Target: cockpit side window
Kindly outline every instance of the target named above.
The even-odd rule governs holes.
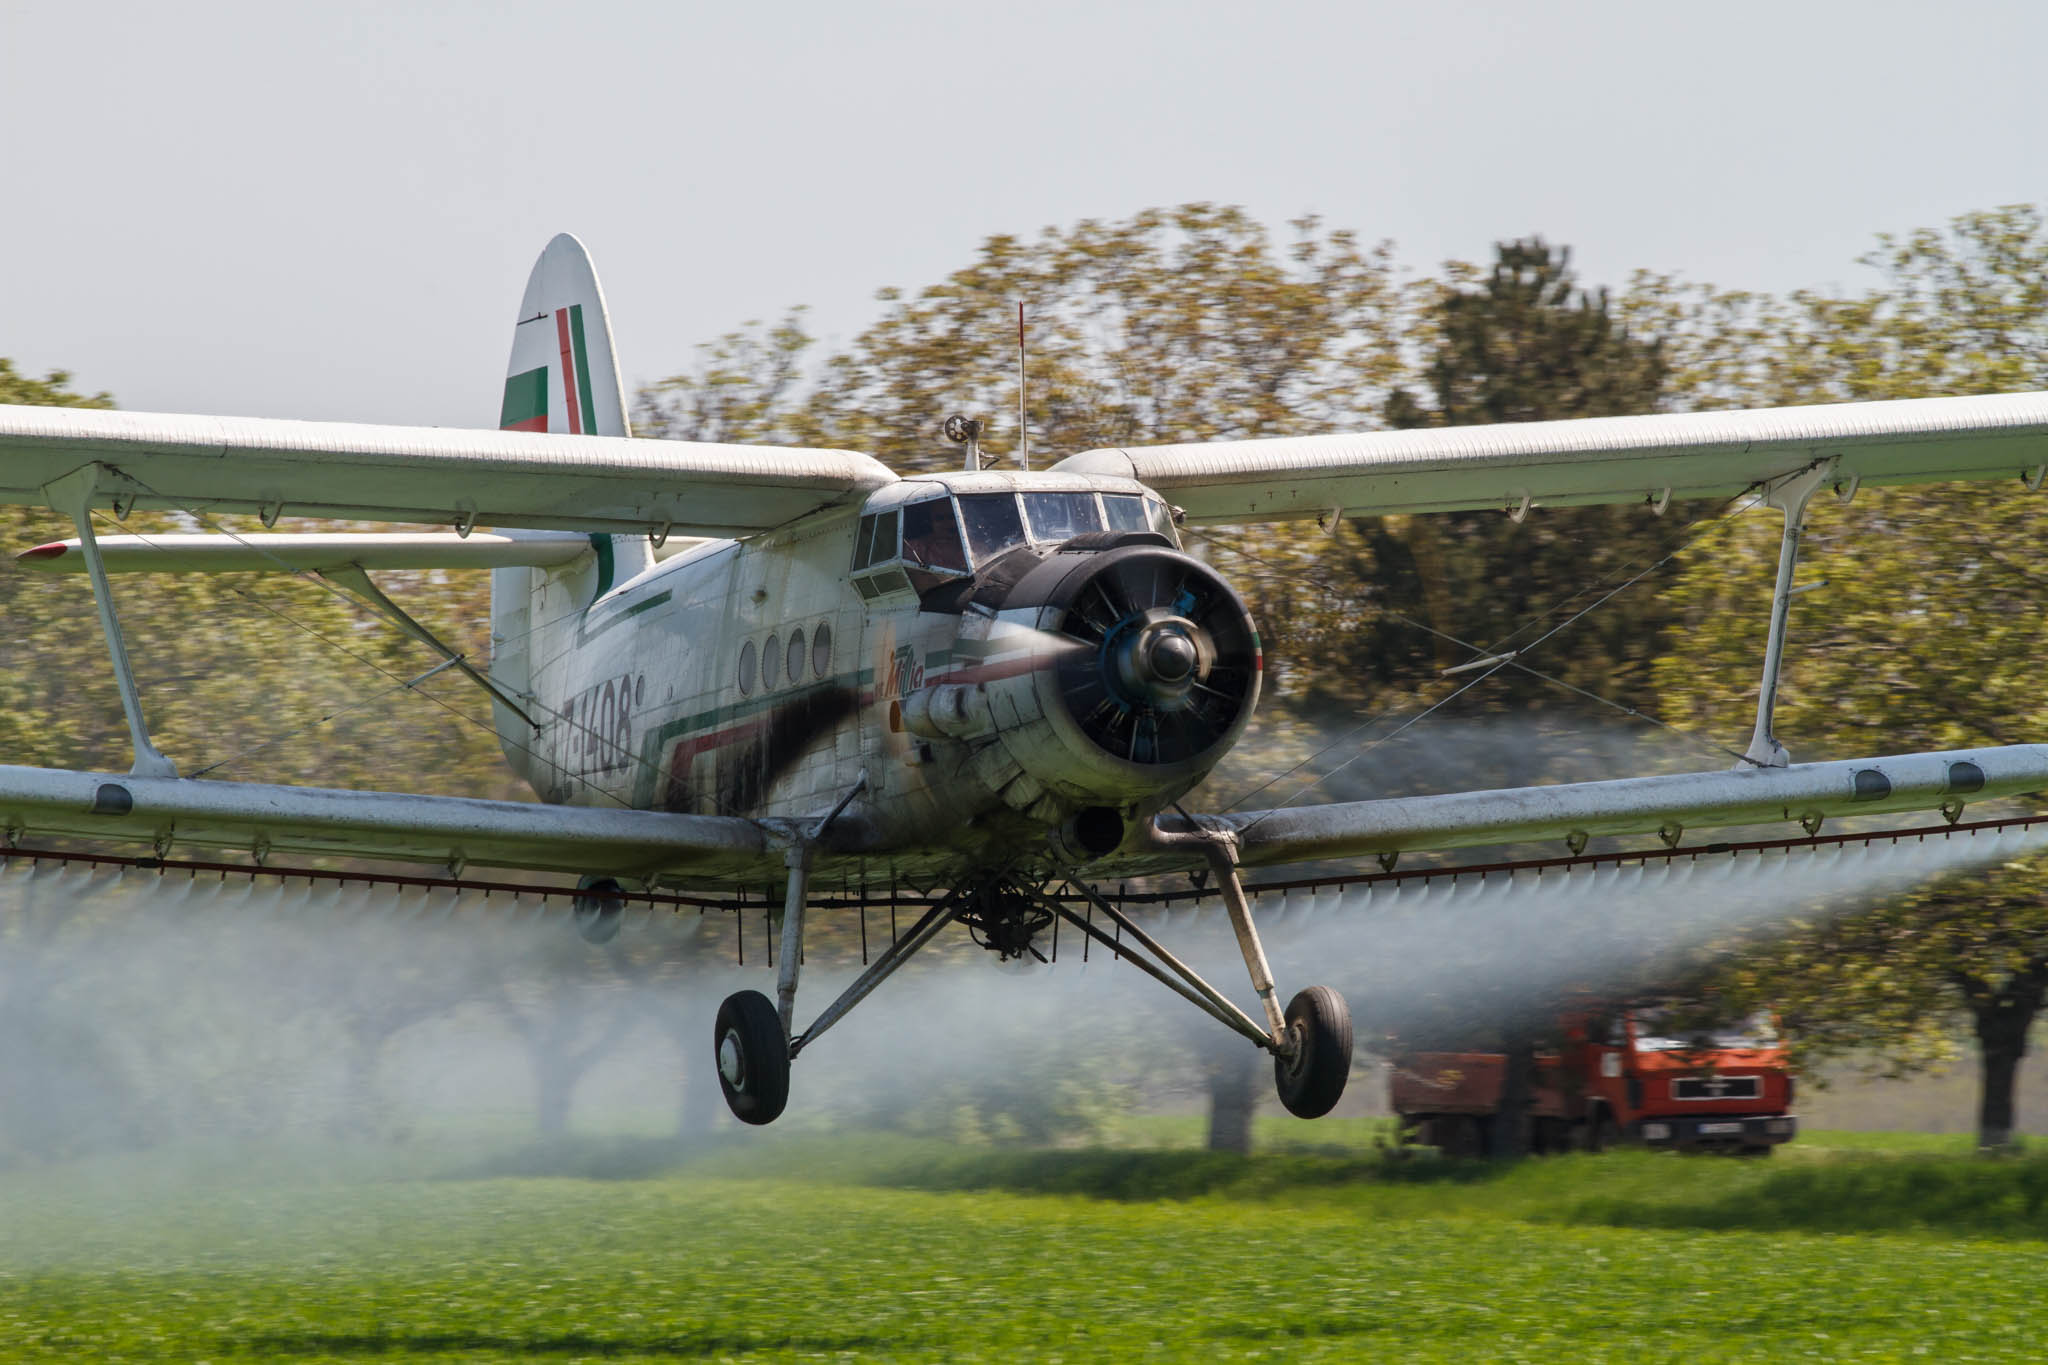
[[[1107,529],[1118,532],[1143,531],[1148,529],[1144,501],[1140,496],[1123,494],[1104,494],[1102,500],[1107,522]]]
[[[1045,541],[1064,541],[1074,536],[1103,529],[1095,495],[1088,492],[1028,492],[1022,495],[1033,538]]]
[[[1163,500],[1155,497],[1147,497],[1144,502],[1151,529],[1163,535],[1177,546],[1180,542],[1174,524],[1171,510]]]
[[[897,551],[898,512],[893,509],[888,511],[862,518],[861,528],[857,533],[853,568],[857,570],[895,558]]]
[[[965,572],[968,566],[950,496],[907,504],[902,510],[903,556],[908,563],[919,568]]]
[[[970,548],[977,563],[984,563],[1012,547],[1024,543],[1025,535],[1015,495],[1010,493],[975,493],[960,495],[958,501]]]

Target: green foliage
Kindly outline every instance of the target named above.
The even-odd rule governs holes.
[[[2033,672],[2048,643],[2033,587],[2048,569],[2036,501],[2025,494],[2014,482],[1864,491],[1846,508],[1824,495],[1810,509],[1801,578],[1827,586],[1796,599],[1775,723],[1797,760],[2014,743],[2038,739],[2048,719]],[[1809,1058],[1874,1050],[1881,1064],[1906,1071],[1951,1052],[1950,1021],[1959,1009],[1999,1035],[1986,1060],[2015,1060],[2048,975],[2048,871],[2032,857],[1985,875],[1900,895],[1851,919],[1816,918],[1789,938],[1760,945],[1728,970],[1722,985],[1749,998],[1778,1002]],[[2029,388],[2048,384],[2048,230],[2034,208],[2015,207],[1958,217],[1947,230],[1885,239],[1864,262],[1884,272],[1885,284],[1851,300],[1805,295],[1761,310],[1785,325],[1759,347],[1774,387],[1758,400],[1880,399]],[[1673,717],[1735,743],[1748,731],[1777,550],[1778,517],[1755,512],[1732,533],[1696,547],[1670,597],[1684,624],[1654,673]],[[2010,1094],[1987,1087],[1983,1140],[1997,1146],[2010,1128]]]
[[[1667,557],[1683,538],[1685,512],[1659,519],[1634,506],[1547,509],[1518,524],[1497,512],[1359,519],[1327,587],[1347,605],[1341,616],[1353,625],[1339,637],[1316,640],[1309,694],[1325,702],[1384,706],[1386,696],[1439,686],[1439,671],[1494,647],[1530,647],[1541,634],[1528,626],[1577,593],[1579,607]],[[1607,292],[1579,287],[1567,251],[1533,240],[1500,243],[1489,273],[1454,264],[1422,320],[1423,372],[1432,405],[1398,388],[1386,402],[1386,423],[1397,428],[1553,420],[1650,412],[1658,406],[1666,370],[1657,338],[1634,334],[1611,308]],[[1647,674],[1670,618],[1656,591],[1676,570],[1657,573],[1544,647],[1531,662],[1573,685],[1655,709]],[[1528,672],[1509,668],[1490,681],[1482,696],[1487,707],[1515,712],[1559,703],[1583,715],[1590,702]]]
[[[1971,1221],[1911,1218],[1916,1162],[1831,1162],[1796,1171],[1906,1214],[1884,1235],[1673,1235],[1696,1224],[1601,1227],[1595,1201],[1638,1200],[1677,1208],[1747,1200],[1789,1178],[1758,1164],[1629,1154],[1528,1163],[1504,1177],[1330,1181],[1302,1159],[1162,1162],[1160,1171],[1233,1166],[1251,1176],[1238,1192],[1162,1201],[868,1188],[803,1177],[812,1147],[769,1139],[770,1149],[714,1178],[705,1167],[646,1182],[564,1180],[205,1186],[157,1192],[121,1168],[101,1165],[0,1184],[0,1315],[13,1359],[287,1357],[341,1360],[419,1356],[466,1359],[739,1357],[781,1361],[825,1355],[899,1360],[1178,1359],[1277,1353],[1290,1360],[1761,1359],[2028,1358],[2048,1318],[2030,1270],[2043,1244]],[[2023,1162],[1958,1170],[1932,1181],[1925,1208],[1955,1207],[1946,1190],[2026,1176]]]
[[[113,590],[147,718],[158,744],[188,775],[363,788],[389,787],[401,772],[411,790],[486,796],[514,794],[487,721],[488,707],[467,683],[445,674],[415,689],[405,685],[438,659],[314,575],[135,575],[116,576]],[[128,735],[84,577],[28,573],[9,556],[0,559],[0,610],[16,627],[0,650],[0,760],[45,766],[121,770],[128,766]],[[474,658],[486,657],[488,576],[414,573],[386,576],[386,590]],[[0,402],[111,407],[109,395],[76,395],[62,371],[33,381],[0,358]],[[0,536],[15,550],[75,534],[68,521],[40,508],[0,507]],[[122,523],[102,514],[98,534],[150,534],[194,530],[194,518],[182,514],[137,512]],[[226,519],[230,530],[253,530],[254,521]],[[323,523],[298,523],[301,529],[334,529]]]
[[[0,404],[109,408],[114,406],[111,396],[104,392],[94,395],[79,394],[71,389],[71,375],[66,371],[52,371],[41,381],[20,373],[10,358],[0,357]]]
[[[2048,1236],[2048,1159],[2036,1156],[2004,1161],[1922,1157],[1796,1166],[1739,1191],[1690,1191],[1682,1197],[1607,1197],[1588,1200],[1570,1212],[1571,1221],[1621,1227],[1778,1232],[1890,1233],[1928,1230],[1954,1235],[2039,1240]]]

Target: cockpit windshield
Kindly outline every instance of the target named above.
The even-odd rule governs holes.
[[[964,575],[1015,547],[1029,543],[1058,544],[1084,534],[1106,530],[1118,533],[1154,531],[1177,544],[1170,512],[1164,502],[1152,495],[1035,490],[1016,492],[976,492],[926,498],[862,518],[855,537],[854,572],[880,569],[898,562],[915,577],[921,572],[943,578]]]
[[[1025,492],[1022,496],[1033,539],[1060,543],[1077,535],[1103,530],[1095,494],[1088,492]]]
[[[1006,493],[973,493],[959,495],[958,501],[970,548],[977,563],[984,563],[1011,547],[1024,543],[1025,536],[1015,494]]]
[[[918,568],[965,571],[968,567],[950,497],[942,497],[906,505],[902,511],[902,553],[905,560]]]

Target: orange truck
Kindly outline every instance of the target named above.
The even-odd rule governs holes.
[[[1531,1093],[1528,1151],[1602,1150],[1618,1141],[1637,1142],[1654,1148],[1764,1155],[1795,1135],[1794,1082],[1781,1041],[1765,1017],[1718,1029],[1678,1028],[1664,1011],[1636,1008],[1603,1015],[1574,1015],[1563,1021],[1563,1046],[1537,1055]],[[1479,1155],[1490,1151],[1506,1070],[1506,1056],[1487,1052],[1418,1052],[1397,1056],[1391,1066],[1390,1100],[1406,1134],[1449,1155]]]

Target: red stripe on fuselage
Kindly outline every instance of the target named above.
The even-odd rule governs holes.
[[[572,342],[569,327],[569,311],[565,308],[556,311],[556,317],[566,404],[565,415],[569,433],[576,434],[582,433],[582,416],[579,409]]]

